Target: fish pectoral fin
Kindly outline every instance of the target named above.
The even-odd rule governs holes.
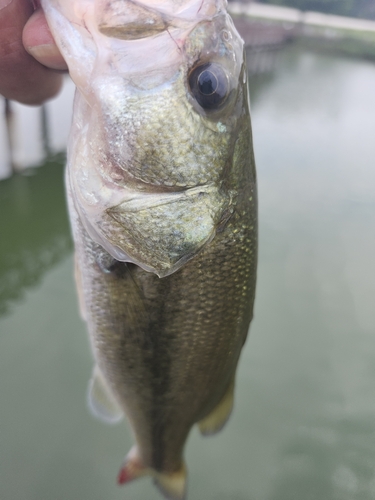
[[[119,473],[117,481],[122,485],[136,479],[147,475],[153,477],[154,483],[165,497],[168,500],[184,500],[186,495],[186,465],[183,463],[180,469],[172,473],[166,473],[158,472],[153,469],[144,466],[139,455],[138,447],[135,444],[128,454]]]
[[[96,366],[93,371],[93,375],[89,383],[88,392],[88,405],[91,412],[95,417],[107,423],[112,424],[118,423],[123,417],[123,412],[113,396],[110,392],[98,367]]]
[[[202,435],[206,436],[210,436],[215,434],[221,430],[229,419],[233,408],[234,398],[234,377],[227,390],[219,404],[215,407],[213,411],[206,416],[205,418],[198,422],[198,426],[200,431]]]

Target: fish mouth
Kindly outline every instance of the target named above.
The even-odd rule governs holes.
[[[145,270],[156,273],[160,278],[173,273],[179,269],[199,252],[213,239],[224,214],[231,210],[231,196],[223,192],[216,186],[207,185],[191,188],[180,192],[168,193],[152,193],[148,194],[140,193],[116,206],[106,210],[96,225],[101,237],[101,244],[117,260],[133,262]]]

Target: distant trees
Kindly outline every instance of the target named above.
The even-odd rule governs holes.
[[[296,8],[307,11],[315,11],[338,15],[355,17],[371,19],[375,20],[375,0],[258,0],[258,2],[263,3],[286,6]]]

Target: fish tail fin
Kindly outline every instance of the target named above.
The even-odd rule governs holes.
[[[184,500],[186,492],[186,467],[184,463],[178,471],[171,473],[164,473],[158,472],[151,468],[144,466],[140,457],[136,444],[130,451],[126,458],[124,463],[118,475],[117,482],[121,485],[126,484],[131,481],[147,475],[152,476],[155,484],[167,500]]]
[[[213,411],[206,416],[205,418],[198,422],[198,426],[200,431],[202,435],[206,436],[210,436],[215,434],[222,429],[229,419],[233,409],[234,397],[234,377],[227,390],[219,404],[215,407]]]
[[[171,473],[158,473],[154,474],[154,483],[167,500],[184,500],[186,496],[186,478],[187,476],[186,467],[184,463],[178,471]]]

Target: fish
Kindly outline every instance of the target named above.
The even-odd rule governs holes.
[[[236,369],[253,315],[257,262],[257,190],[244,45],[230,17],[225,0],[41,0],[47,20],[77,88],[67,157],[66,189],[75,249],[75,272],[81,314],[87,325],[94,361],[93,372],[88,391],[88,404],[94,415],[112,424],[126,417],[136,441],[119,470],[118,481],[121,485],[140,477],[150,476],[165,497],[175,500],[185,499],[187,470],[184,460],[184,446],[195,423],[204,437],[215,434],[225,425],[233,409]]]

